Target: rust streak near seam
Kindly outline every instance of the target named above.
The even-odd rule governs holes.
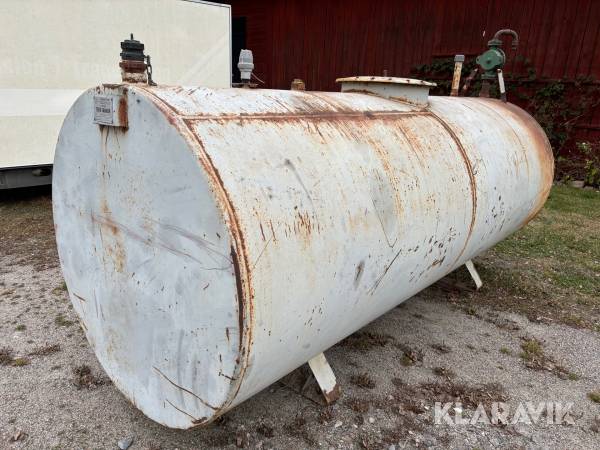
[[[196,398],[202,403],[206,406],[216,411],[218,409],[207,402],[190,390],[183,387],[177,384],[170,379],[161,371],[157,368],[158,367],[153,366],[153,369],[172,385],[185,392],[188,393]]]
[[[472,209],[471,222],[470,222],[468,234],[463,247],[458,255],[457,260],[461,257],[465,250],[472,234],[475,223],[477,211],[477,197],[476,182],[472,166],[465,149],[460,140],[452,128],[443,120],[439,116],[432,112],[429,114],[441,125],[442,125],[454,141],[458,148],[466,168],[469,178],[472,201]]]
[[[166,402],[175,409],[180,412],[192,419],[192,423],[193,425],[197,425],[205,422],[206,421],[206,417],[198,418],[198,419],[193,416],[187,412],[181,409],[176,406],[170,401],[167,399],[165,399]]]
[[[306,113],[272,113],[240,114],[202,115],[186,115],[179,112],[169,105],[169,109],[182,118],[185,122],[190,121],[203,121],[207,120],[228,121],[253,120],[286,121],[304,119],[371,119],[393,119],[426,115],[431,114],[427,111],[409,111],[405,112],[391,111],[359,111],[355,112],[341,111]]]
[[[238,256],[236,251],[233,245],[231,247],[231,257],[234,269],[236,284],[237,295],[239,304],[238,309],[238,326],[240,334],[239,345],[239,351],[241,352],[243,343],[241,334],[243,329],[244,320],[243,301],[243,289],[241,273],[240,269]],[[228,336],[228,329],[227,334]]]

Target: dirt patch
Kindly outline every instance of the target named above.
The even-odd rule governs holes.
[[[271,438],[275,436],[275,432],[273,427],[269,425],[264,423],[260,423],[257,427],[256,430],[260,435],[267,438]]]
[[[25,264],[34,266],[38,271],[58,266],[58,261],[54,235],[54,227],[52,213],[51,191],[50,187],[33,189],[0,191],[0,256],[13,256],[13,264]]]
[[[443,343],[434,343],[436,344],[431,344],[430,347],[435,350],[439,353],[442,354],[446,354],[451,352],[453,350],[449,346]]]
[[[13,350],[9,348],[5,347],[1,348],[0,349],[0,364],[3,365],[7,365],[12,363],[13,359]]]
[[[350,382],[356,386],[366,389],[371,389],[375,388],[376,384],[374,380],[366,373],[362,373],[360,374],[351,376]]]
[[[318,417],[318,421],[322,424],[326,424],[332,421],[335,417],[335,409],[331,406],[327,406],[319,412]]]
[[[301,439],[310,446],[314,446],[318,445],[318,441],[313,434],[309,430],[308,422],[306,418],[298,414],[292,421],[288,423],[284,426],[284,430],[291,435]]]
[[[73,382],[75,386],[79,389],[92,389],[105,383],[103,379],[93,374],[91,368],[86,365],[80,365],[73,369],[74,378]]]
[[[454,372],[451,369],[443,367],[434,367],[432,371],[435,375],[448,379],[453,378],[456,376]]]
[[[406,440],[412,437],[415,433],[423,431],[425,426],[411,415],[401,415],[396,418],[394,426],[385,428],[377,433],[364,433],[359,436],[359,443],[361,447],[366,450],[372,450],[384,448]]]
[[[355,398],[351,398],[347,400],[346,400],[345,404],[352,410],[359,413],[365,413],[369,411],[370,407],[370,403],[368,400]]]
[[[339,345],[350,348],[350,349],[360,351],[367,351],[377,347],[384,347],[394,341],[394,339],[391,335],[368,332],[360,331],[349,336],[345,339],[341,341]]]
[[[423,352],[417,349],[415,349],[406,344],[394,344],[395,347],[400,350],[402,356],[401,356],[400,360],[403,365],[408,367],[413,365],[416,363],[423,361]]]
[[[396,388],[393,394],[393,399],[400,404],[403,408],[416,414],[420,414],[426,411],[426,406],[431,405],[436,402],[461,402],[465,408],[475,409],[480,404],[488,406],[493,402],[504,402],[508,400],[508,395],[503,386],[498,383],[487,383],[479,385],[473,385],[465,383],[460,383],[448,380],[441,382],[428,382],[415,385],[410,385],[398,378],[393,378],[392,382]]]
[[[60,345],[58,344],[53,344],[51,345],[46,345],[39,347],[35,349],[31,352],[30,351],[29,356],[44,356],[52,354],[60,351],[61,349]]]
[[[430,401],[439,402],[445,402],[460,401],[465,407],[475,409],[480,404],[490,406],[494,402],[506,402],[508,399],[505,389],[498,383],[489,383],[478,386],[473,386],[462,383],[456,383],[448,381],[443,383],[426,383],[420,385],[421,391],[426,394]]]

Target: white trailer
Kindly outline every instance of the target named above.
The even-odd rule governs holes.
[[[154,79],[161,84],[229,87],[231,83],[231,6],[195,0],[100,0],[92,1],[70,0],[1,0],[0,5],[0,123],[0,189],[47,184],[51,183],[52,165],[58,134],[65,115],[78,96],[87,88],[101,83],[120,82],[122,78],[117,65],[119,43],[131,35],[145,43],[145,52],[151,56],[153,66],[160,68],[154,72]]]

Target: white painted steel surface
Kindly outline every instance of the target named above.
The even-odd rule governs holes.
[[[54,213],[59,253],[70,296],[90,342],[107,373],[128,398],[149,417],[169,427],[186,428],[211,421],[523,226],[543,205],[552,183],[553,161],[549,143],[536,121],[516,106],[489,99],[433,97],[425,108],[366,94],[263,90],[166,87],[104,87],[86,92],[69,111],[60,135],[55,162]],[[128,129],[95,125],[91,116],[94,94],[121,93],[127,98]]]
[[[155,68],[154,79],[167,84],[190,84],[214,87],[229,87],[231,78],[230,6],[211,3],[179,0],[1,0],[0,5],[0,116],[0,169],[5,168],[52,164],[57,137],[64,117],[76,98],[85,90],[102,82],[121,82],[118,66],[120,49],[119,43],[132,33],[146,45],[146,54],[150,54]]]

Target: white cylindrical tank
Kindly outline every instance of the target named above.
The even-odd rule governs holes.
[[[54,166],[54,213],[59,254],[71,300],[100,363],[119,389],[150,418],[169,427],[183,428],[208,423],[520,228],[538,212],[550,191],[554,163],[548,141],[535,120],[516,106],[485,98],[423,97],[418,89],[405,95],[387,91],[397,83],[416,83],[388,78],[383,90],[372,89],[364,79],[357,79],[356,90],[348,79],[343,93],[265,90],[104,85],[85,92],[71,108],[60,133]]]

